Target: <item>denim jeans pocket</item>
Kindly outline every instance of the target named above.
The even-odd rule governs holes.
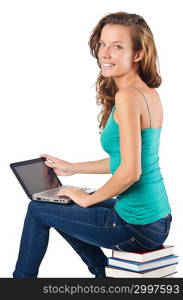
[[[98,219],[98,227],[105,228],[113,228],[115,225],[115,221],[113,207],[112,209],[108,209],[105,214],[104,217],[103,221],[101,223],[101,220],[100,211],[99,211],[97,219]]]
[[[119,228],[126,225],[127,223],[123,221],[117,213],[115,209],[116,208],[113,208],[111,209],[107,212],[105,216],[104,227],[109,228],[117,228],[115,227]]]
[[[136,252],[151,251],[157,249],[161,246],[160,244],[152,241],[149,243],[148,244],[142,240],[137,239],[136,237],[132,236],[131,238],[126,241],[119,243],[113,246],[113,250],[125,251],[132,252]]]

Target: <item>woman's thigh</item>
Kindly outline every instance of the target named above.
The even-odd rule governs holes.
[[[128,226],[126,222],[122,220],[116,212],[114,208],[114,200],[113,198],[106,201],[105,205],[100,206],[96,205],[86,208],[81,207],[74,203],[66,205],[62,204],[49,203],[36,201],[31,201],[29,205],[29,210],[32,215],[38,223],[40,223],[49,227],[53,227],[66,233],[78,239],[93,245],[111,249],[114,249],[116,245],[123,241],[128,240],[131,236],[131,231]]]
[[[110,208],[114,208],[115,204],[117,200],[116,198],[110,198],[110,199],[100,202],[94,205],[96,207],[103,207]]]

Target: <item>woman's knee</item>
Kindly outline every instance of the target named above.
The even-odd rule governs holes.
[[[45,225],[43,220],[42,219],[41,214],[42,216],[44,212],[46,207],[45,208],[45,204],[44,206],[42,205],[47,203],[43,203],[36,201],[33,200],[32,202],[31,200],[28,206],[27,215],[31,217],[29,218],[33,218],[34,222],[35,223],[40,226],[42,227],[42,226],[44,227]],[[46,227],[47,229],[47,226]]]
[[[39,203],[40,202],[36,201],[33,200],[29,202],[28,206],[28,210],[31,211],[32,214],[34,214],[34,213],[39,207]]]
[[[42,203],[38,201],[33,200],[31,201],[30,202],[28,206],[28,211],[27,209],[28,215],[29,213],[32,217],[37,218],[40,212],[42,211],[44,207],[43,208],[43,203]]]

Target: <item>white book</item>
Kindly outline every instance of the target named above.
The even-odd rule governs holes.
[[[160,248],[156,250],[145,252],[130,252],[124,251],[112,250],[112,257],[127,260],[139,262],[144,262],[156,259],[173,254],[173,245],[164,245]]]
[[[141,263],[143,262],[136,262],[124,260],[112,257],[109,257],[108,260],[108,265],[123,268],[134,271],[141,272],[139,271],[144,271],[156,268],[163,266],[169,265],[177,263],[177,257],[179,257],[175,255],[171,255],[165,257],[147,262]]]
[[[139,272],[131,271],[120,268],[110,266],[106,266],[105,268],[105,272],[107,277],[118,278],[157,278],[164,277],[166,276],[177,272],[176,269],[176,264],[172,265],[171,265],[154,269],[154,270],[142,272]]]

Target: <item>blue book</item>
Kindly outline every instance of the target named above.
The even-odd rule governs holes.
[[[130,261],[112,257],[108,257],[108,265],[116,267],[121,268],[132,271],[141,272],[158,268],[171,265],[173,264],[177,264],[177,255],[170,255],[165,257],[149,261],[150,262],[138,262]]]

